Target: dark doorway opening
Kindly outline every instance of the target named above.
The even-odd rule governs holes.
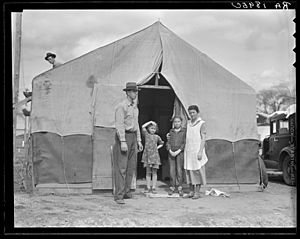
[[[145,122],[151,120],[155,121],[158,125],[159,130],[157,134],[160,136],[165,143],[167,142],[166,135],[172,127],[171,116],[172,118],[175,96],[175,92],[171,89],[161,88],[152,88],[142,88],[138,95],[139,101],[139,106],[138,104],[139,112],[139,123],[141,127]],[[158,180],[169,180],[168,153],[164,143],[164,145],[159,151],[161,161],[162,165],[161,164],[158,173]],[[137,171],[137,179],[144,179],[146,174],[141,161],[142,156],[142,152],[138,154]],[[142,135],[142,142],[144,146],[145,144],[144,139]]]

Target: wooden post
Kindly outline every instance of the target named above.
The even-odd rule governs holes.
[[[155,86],[158,86],[158,81],[160,77],[159,78],[159,73],[156,73],[155,78]]]
[[[13,103],[15,106],[18,102],[19,92],[19,88],[20,68],[21,46],[21,33],[22,17],[22,13],[16,13],[15,16],[15,27],[16,27],[15,31],[14,40],[15,44],[14,55],[14,75],[13,96]],[[13,137],[14,157],[13,159],[15,163],[16,157],[16,137],[17,117],[17,107],[14,107],[13,114],[13,127],[14,133]]]

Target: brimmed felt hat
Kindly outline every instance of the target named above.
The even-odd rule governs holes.
[[[129,90],[138,91],[139,90],[136,83],[134,82],[127,82],[126,84],[126,88],[122,90],[125,91],[131,91]]]
[[[45,60],[48,60],[49,56],[50,57],[56,58],[56,55],[53,53],[49,52],[47,54],[46,52]]]

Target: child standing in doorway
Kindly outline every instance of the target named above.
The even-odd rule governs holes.
[[[168,161],[169,159],[170,173],[170,188],[168,194],[171,195],[173,194],[177,185],[178,192],[180,196],[183,196],[183,189],[182,191],[183,176],[184,152],[186,137],[186,129],[182,127],[182,118],[179,116],[175,116],[173,119],[173,128],[170,130],[168,140],[166,146],[167,150],[169,154]]]
[[[164,142],[162,141],[161,137],[156,134],[157,130],[157,124],[153,121],[149,121],[142,126],[142,131],[145,138],[145,146],[144,151],[142,157],[142,161],[140,161],[144,163],[144,168],[146,168],[146,172],[147,192],[150,193],[157,193],[156,189],[157,175],[157,170],[159,169],[159,165],[161,165],[160,157],[159,154],[158,149],[159,149],[163,146]],[[151,180],[151,173],[152,175],[152,190],[150,186]]]

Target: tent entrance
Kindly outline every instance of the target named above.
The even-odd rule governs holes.
[[[171,118],[173,113],[175,94],[171,87],[166,85],[147,85],[149,84],[140,86],[141,90],[138,97],[139,102],[138,106],[139,110],[139,125],[142,126],[146,122],[150,120],[155,121],[158,125],[159,130],[157,134],[158,134],[166,144],[166,135],[172,126]],[[169,176],[168,158],[168,154],[165,145],[159,151],[162,165],[158,171],[158,180],[168,180]],[[137,179],[144,179],[146,176],[145,168],[143,168],[143,164],[141,162],[142,156],[142,152],[138,153],[137,172]],[[144,139],[142,136],[142,142],[144,146],[145,144]]]

